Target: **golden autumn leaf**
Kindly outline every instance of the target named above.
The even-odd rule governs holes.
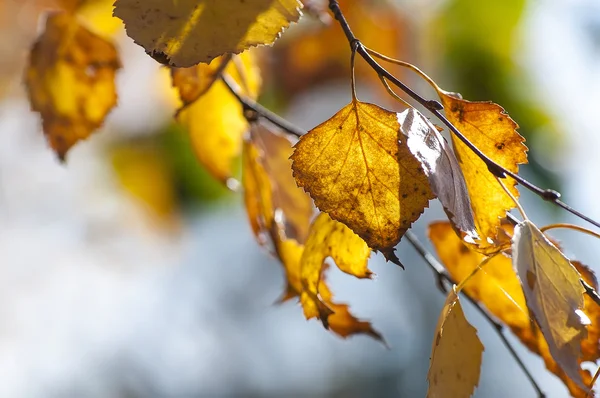
[[[357,334],[365,334],[370,336],[385,343],[380,333],[373,329],[370,323],[358,319],[351,314],[347,305],[333,302],[333,297],[323,278],[321,278],[319,286],[319,290],[323,304],[328,309],[330,313],[327,319],[329,329],[338,335],[344,338]],[[301,263],[304,251],[304,246],[295,241],[290,239],[277,242],[277,253],[282,262],[285,270],[288,283],[288,294],[287,298],[298,296],[302,290],[301,277]],[[320,314],[317,307],[305,307],[304,312],[307,319],[320,318]]]
[[[584,289],[580,282],[581,275],[559,249],[547,239],[541,231],[526,219],[515,227],[512,249],[513,263],[521,282],[527,305],[546,339],[552,356],[570,378],[585,388],[580,372],[581,350],[582,341],[587,337],[587,327],[591,322],[584,312]]]
[[[527,163],[525,140],[516,130],[518,126],[499,105],[489,102],[472,102],[461,99],[450,93],[437,89],[447,117],[469,141],[492,160],[506,169],[518,173],[518,165]],[[482,160],[453,134],[452,139],[456,155],[463,172],[470,195],[477,231],[481,240],[477,242],[480,249],[485,253],[497,252],[503,248],[494,243],[502,219],[508,210],[515,207],[513,200],[506,193]],[[515,181],[508,177],[504,183],[517,199],[519,195]]]
[[[414,108],[410,108],[398,114],[398,120],[410,151],[421,164],[430,184],[431,189],[440,201],[454,226],[465,235],[465,238],[472,242],[478,238],[474,222],[471,204],[464,177],[454,153],[450,149],[446,141],[433,124]]]
[[[232,182],[232,163],[239,155],[241,151],[243,134],[248,128],[248,124],[243,114],[243,109],[239,102],[229,91],[225,84],[221,81],[215,81],[206,93],[180,110],[177,115],[177,121],[186,128],[190,135],[194,151],[198,159],[215,178],[227,184]],[[258,96],[261,83],[260,72],[256,66],[254,57],[251,52],[244,52],[240,56],[242,68],[238,70],[232,62],[228,66],[224,72],[230,75],[238,82],[245,81],[248,91],[243,94],[254,99]],[[185,95],[189,92],[186,88]]]
[[[428,378],[429,387],[426,398],[469,398],[478,385],[484,347],[477,335],[477,331],[466,319],[458,297],[453,289],[451,289],[439,317],[432,348]]]
[[[50,14],[46,22],[46,29],[33,46],[26,71],[25,80],[32,110],[39,112],[42,116],[44,132],[51,146],[62,161],[70,148],[78,141],[86,138],[95,130],[101,126],[106,116],[116,104],[117,97],[114,79],[116,71],[121,67],[117,52],[112,43],[92,33],[79,24],[75,16],[62,12]]]
[[[485,266],[470,278],[463,288],[464,292],[487,308],[495,317],[508,326],[515,335],[533,352],[541,356],[547,368],[561,379],[574,397],[586,397],[587,392],[572,381],[553,359],[543,335],[529,315],[525,298],[520,282],[513,268],[511,258],[503,254],[497,254]],[[457,282],[461,282],[471,274],[486,256],[467,247],[454,232],[450,222],[436,222],[429,226],[429,236],[441,260],[452,277]],[[600,358],[600,347],[598,343],[600,335],[600,308],[591,298],[585,296],[584,313],[593,321],[588,328],[588,337],[581,342],[582,354],[581,360],[595,362]],[[580,263],[574,262],[574,265],[587,283],[597,289],[598,284],[593,272]],[[591,374],[586,370],[579,370],[585,385],[591,383]],[[507,235],[513,235],[512,226],[505,223],[504,227]]]
[[[331,219],[327,213],[321,213],[312,223],[301,260],[301,279],[302,287],[301,302],[307,317],[316,312],[324,325],[328,328],[328,318],[333,312],[320,298],[319,286],[327,257],[331,257],[340,270],[360,278],[370,278],[372,273],[368,268],[368,260],[371,251],[365,242],[344,224]]]
[[[152,0],[116,0],[113,14],[124,21],[127,33],[135,42],[143,47],[155,60],[166,65],[181,67],[190,67],[199,63],[208,63],[218,56],[228,53],[239,53],[253,46],[272,44],[289,24],[298,20],[301,14],[302,4],[297,0],[184,0],[174,1]]]
[[[265,245],[267,236],[271,233],[277,212],[278,224],[282,229],[277,234],[303,243],[307,237],[313,210],[312,200],[302,189],[298,188],[292,175],[289,157],[292,152],[293,137],[283,133],[268,125],[257,122],[252,124],[249,137],[244,143],[242,161],[242,184],[244,192],[244,199],[249,220],[254,233],[260,243]]]
[[[356,101],[346,106],[331,118],[304,135],[296,145],[292,156],[294,175],[298,184],[310,194],[318,208],[349,227],[364,240],[372,249],[381,251],[388,259],[400,263],[394,253],[394,248],[405,232],[427,207],[429,200],[434,197],[420,163],[411,153],[400,131],[397,114],[371,104]]]

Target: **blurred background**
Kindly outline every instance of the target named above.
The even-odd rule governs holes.
[[[118,21],[109,19],[112,1],[99,0],[86,15],[118,43],[124,66],[118,75],[119,104],[101,130],[69,152],[67,164],[61,165],[45,142],[38,114],[31,113],[21,79],[28,51],[40,31],[52,0],[0,0],[0,307],[0,397],[423,397],[427,388],[426,378],[434,330],[444,299],[427,267],[408,245],[401,243],[397,253],[408,269],[404,271],[373,254],[370,267],[377,275],[376,280],[356,280],[332,269],[329,278],[338,300],[350,303],[356,316],[370,320],[389,342],[390,350],[370,338],[359,336],[343,340],[324,330],[318,321],[306,321],[296,303],[274,304],[285,285],[281,266],[254,242],[239,195],[222,187],[195,160],[186,132],[172,122],[175,105],[167,73],[125,35]],[[469,100],[491,100],[502,105],[518,123],[530,149],[530,165],[521,168],[523,175],[542,186],[561,190],[565,201],[593,218],[600,219],[600,189],[597,120],[600,99],[600,3],[595,0],[394,0],[347,0],[341,2],[358,36],[371,48],[418,65],[446,89],[460,92]],[[259,101],[306,129],[313,128],[349,102],[349,51],[339,28],[306,16],[269,50],[263,52],[263,95]],[[487,322],[465,302],[466,317],[476,326],[485,348],[478,397],[535,397],[535,392]],[[556,232],[569,254],[597,270],[600,247],[592,238],[571,232]],[[549,398],[567,396],[564,385],[511,336],[512,342]],[[524,207],[537,224],[580,221],[521,190]],[[375,75],[358,63],[359,98],[392,106]],[[424,241],[427,223],[445,217],[439,205],[434,202],[413,228]],[[393,69],[402,79],[431,98],[430,88],[405,71]]]

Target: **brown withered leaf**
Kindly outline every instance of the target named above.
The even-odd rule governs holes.
[[[499,105],[489,102],[471,102],[458,98],[453,94],[439,89],[438,93],[442,101],[447,117],[460,131],[466,138],[493,161],[514,173],[518,173],[518,165],[527,163],[525,140],[516,130],[518,126]],[[481,240],[477,242],[480,250],[485,253],[497,252],[505,248],[496,244],[497,235],[501,220],[505,217],[507,211],[515,207],[514,202],[506,193],[482,160],[453,134],[452,139],[456,155],[463,172],[471,199],[471,203],[474,214],[476,229]],[[508,176],[504,183],[515,197],[519,196],[515,181]]]
[[[248,130],[248,124],[243,114],[242,106],[222,81],[215,81],[204,95],[180,109],[176,118],[179,123],[186,128],[190,136],[195,154],[198,159],[215,178],[226,184],[231,181],[233,174],[233,161],[240,155],[243,138],[243,134]],[[229,63],[225,70],[244,90],[243,94],[254,99],[258,96],[261,85],[260,72],[256,66],[256,60],[251,50],[239,55],[241,68],[238,69],[237,65]],[[242,81],[247,82],[242,86]]]
[[[190,67],[199,63],[208,63],[218,56],[228,53],[239,53],[253,46],[272,44],[289,24],[298,20],[301,14],[302,4],[297,0],[184,0],[174,1],[152,0],[116,0],[113,14],[124,21],[127,33],[135,42],[143,47],[149,55],[162,64],[179,67]]]
[[[564,382],[573,397],[586,397],[587,391],[582,389],[561,369],[551,356],[547,343],[538,327],[529,315],[524,294],[510,258],[503,254],[498,254],[493,258],[465,284],[463,291],[482,304],[496,317],[510,328],[520,341],[532,351],[542,357],[547,368]],[[471,249],[459,239],[448,222],[436,222],[429,226],[429,236],[441,260],[455,281],[462,282],[481,262],[486,256]],[[595,362],[600,358],[600,309],[589,296],[584,299],[584,312],[592,322],[588,329],[588,337],[581,342],[582,355],[580,360]],[[582,264],[575,262],[573,264],[587,283],[597,289],[598,283],[592,271]],[[580,373],[585,385],[589,385],[592,375],[586,370],[581,369]],[[511,225],[503,224],[506,234],[512,236],[513,230]]]
[[[585,290],[580,282],[580,274],[562,252],[544,236],[542,232],[530,221],[526,220],[515,226],[512,249],[513,266],[517,271],[530,313],[533,315],[545,338],[552,356],[569,377],[583,388],[585,388],[580,372],[581,345],[588,335],[586,327],[592,322],[583,311]]]
[[[32,47],[25,77],[25,81],[32,110],[39,112],[42,117],[44,134],[60,159],[64,160],[67,152],[78,141],[84,139],[101,126],[106,116],[116,104],[117,98],[115,82],[115,73],[121,66],[116,49],[112,43],[92,33],[78,23],[76,17],[65,12],[49,14],[44,32]]]
[[[434,196],[420,163],[411,153],[402,137],[397,114],[371,104],[355,101],[346,106],[331,118],[302,137],[295,147],[292,166],[297,183],[310,194],[318,208],[349,227],[364,240],[372,249],[381,251],[387,259],[399,263],[393,249],[405,232],[420,215]]]
[[[398,119],[402,133],[406,136],[408,147],[415,157],[419,160],[428,179],[433,192],[439,199],[450,219],[458,230],[463,232],[466,239],[472,242],[478,238],[475,227],[470,200],[463,174],[453,152],[448,146],[446,141],[433,124],[414,108],[410,108],[398,114]]]
[[[477,331],[466,319],[457,294],[451,289],[439,317],[432,348],[428,378],[429,387],[426,398],[469,398],[478,385],[484,347],[477,335]]]
[[[294,239],[302,244],[307,237],[313,210],[312,200],[302,189],[298,188],[292,175],[290,157],[294,138],[275,129],[275,127],[257,122],[252,124],[249,137],[244,143],[242,162],[243,168],[242,182],[247,213],[254,233],[261,244],[266,243],[266,238],[271,232],[278,211],[278,223],[282,230],[277,232],[287,238]]]

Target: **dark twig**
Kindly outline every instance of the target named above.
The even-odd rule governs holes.
[[[534,379],[532,375],[507,338],[504,333],[504,326],[495,320],[491,314],[479,303],[463,290],[461,293],[480,313],[492,326],[497,333],[503,344],[517,363],[536,391],[539,398],[544,398],[545,395]],[[436,275],[439,281],[444,280],[451,285],[455,285],[456,283],[441,264],[437,260],[425,247],[419,240],[413,232],[407,230],[405,237]],[[440,289],[445,292],[445,288]]]
[[[331,11],[343,30],[350,45],[372,68],[379,76],[383,76],[396,86],[429,111],[444,124],[458,138],[485,163],[489,171],[494,175],[500,178],[505,178],[509,176],[528,189],[546,201],[551,202],[578,217],[600,228],[600,222],[594,220],[559,200],[561,196],[557,191],[550,189],[544,189],[539,187],[513,172],[503,167],[492,160],[482,152],[463,135],[440,111],[444,109],[441,103],[436,100],[427,100],[418,94],[393,75],[373,58],[352,31],[350,26],[340,8],[337,0],[329,0],[329,6]]]
[[[241,93],[241,89],[233,79],[226,74],[222,74],[221,79],[229,90],[242,105],[245,111],[250,111],[255,113],[259,116],[262,117],[291,134],[299,137],[305,134],[305,131],[292,124],[266,108]]]

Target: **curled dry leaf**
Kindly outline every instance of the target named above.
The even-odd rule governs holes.
[[[499,253],[493,258],[465,284],[463,291],[487,308],[494,316],[509,327],[525,346],[542,357],[547,368],[561,379],[574,397],[586,397],[587,391],[571,380],[553,359],[545,339],[538,327],[530,317],[521,285],[512,265],[511,258]],[[472,245],[467,246],[459,239],[448,222],[436,222],[429,226],[429,236],[441,260],[454,280],[460,283],[469,276],[486,256],[472,249]],[[588,337],[581,342],[582,354],[581,360],[595,362],[600,358],[600,347],[598,343],[600,335],[600,307],[595,304],[591,298],[586,296],[584,311],[593,322],[588,328]],[[574,265],[587,283],[597,289],[598,285],[594,275],[590,269],[575,261]],[[578,369],[586,386],[591,382],[591,374],[586,370]],[[513,235],[512,225],[504,224],[504,230],[507,235]]]
[[[243,171],[242,182],[247,213],[254,233],[261,244],[266,243],[266,238],[270,233],[275,221],[276,213],[278,226],[283,229],[276,234],[303,243],[308,235],[308,231],[313,213],[313,206],[310,197],[297,186],[291,172],[291,161],[289,157],[293,151],[292,145],[296,138],[283,133],[268,125],[253,122],[248,139],[244,142],[242,162]]]
[[[419,160],[428,179],[433,193],[438,197],[450,219],[458,230],[463,232],[466,239],[472,242],[478,238],[475,227],[470,200],[463,174],[453,152],[448,146],[446,141],[441,135],[436,127],[419,112],[412,107],[397,115],[402,132],[407,138],[407,145],[414,156]]]
[[[92,33],[78,23],[76,16],[63,12],[48,15],[45,31],[32,47],[25,77],[31,108],[41,114],[43,122],[43,130],[50,144],[61,160],[65,159],[66,153],[78,141],[86,138],[95,130],[101,126],[106,116],[116,104],[117,100],[116,88],[114,80],[116,72],[121,66],[116,49],[112,43]]]
[[[458,297],[453,289],[451,289],[439,318],[433,343],[428,379],[429,386],[426,398],[466,398],[470,397],[478,385],[484,347],[477,335],[477,331],[466,319]]]
[[[319,209],[329,214],[332,218],[345,224],[366,241],[369,247],[380,251],[389,259],[399,263],[393,249],[405,232],[420,215],[434,196],[429,186],[429,182],[418,160],[412,155],[401,134],[397,114],[371,104],[356,101],[346,106],[331,118],[302,137],[296,145],[292,156],[294,175],[298,184],[310,194]]]
[[[221,81],[215,81],[205,94],[181,109],[177,115],[177,121],[186,128],[190,135],[194,151],[198,159],[208,170],[213,176],[224,183],[229,182],[233,174],[233,161],[240,155],[243,135],[248,128],[248,124],[244,116],[242,107],[237,99],[229,91],[225,84]],[[239,69],[231,62],[224,71],[231,75],[238,83],[245,80],[248,91],[243,94],[254,99],[258,96],[261,84],[260,72],[255,64],[255,59],[252,52],[245,52],[239,56],[243,67]],[[186,94],[195,89],[188,86],[185,91]]]
[[[135,42],[143,47],[149,55],[162,64],[179,67],[190,67],[199,63],[208,63],[218,56],[228,53],[239,53],[253,46],[272,44],[289,24],[298,20],[301,14],[302,4],[297,0],[184,0],[174,1],[152,0],[116,0],[113,14],[124,21],[127,33]]]
[[[538,324],[548,344],[551,355],[570,378],[584,388],[586,387],[580,374],[581,345],[587,336],[586,326],[592,322],[584,312],[584,289],[580,282],[581,275],[559,249],[547,239],[541,231],[530,221],[526,220],[515,227],[512,250],[513,264],[519,276],[528,307]]]
[[[516,130],[519,125],[509,117],[501,106],[490,102],[471,102],[457,98],[455,94],[439,90],[438,93],[442,101],[448,120],[452,122],[466,138],[493,161],[514,173],[518,173],[518,165],[527,163],[527,147],[523,144],[525,140]],[[480,250],[485,253],[497,252],[507,247],[496,244],[497,234],[501,219],[505,217],[507,210],[514,208],[514,202],[506,193],[482,160],[454,135],[451,136],[457,158],[462,169],[470,196],[477,231],[481,240],[477,242]],[[504,183],[515,197],[519,196],[515,181],[508,177]]]

